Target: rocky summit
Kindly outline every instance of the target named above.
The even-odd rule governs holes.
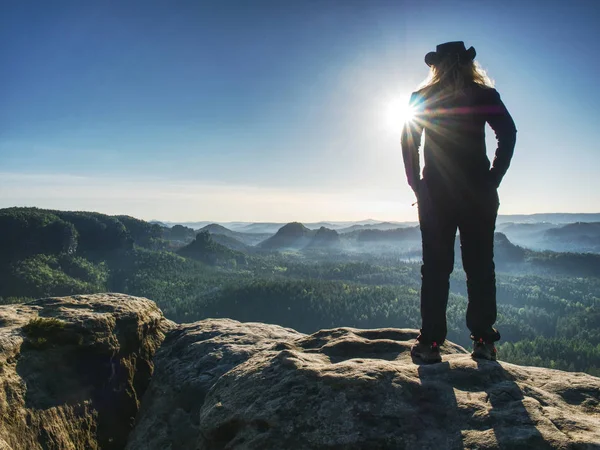
[[[448,341],[442,348],[443,363],[422,366],[408,355],[417,330],[334,328],[307,335],[280,326],[258,323],[242,323],[227,319],[209,319],[190,324],[176,325],[166,320],[150,300],[116,294],[44,299],[24,305],[0,306],[0,449],[82,449],[93,448],[230,450],[238,449],[600,449],[600,377],[489,361],[474,361],[465,349]]]

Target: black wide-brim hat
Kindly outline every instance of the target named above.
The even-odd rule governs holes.
[[[476,51],[472,46],[467,50],[463,41],[454,41],[441,44],[436,46],[436,51],[427,53],[425,56],[425,63],[429,66],[439,64],[444,59],[448,57],[453,57],[457,58],[459,62],[463,62],[472,61],[476,55]]]

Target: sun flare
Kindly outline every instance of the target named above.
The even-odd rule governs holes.
[[[385,112],[385,124],[387,129],[391,132],[400,133],[404,124],[413,120],[415,112],[413,107],[409,103],[410,96],[399,96],[388,100]]]

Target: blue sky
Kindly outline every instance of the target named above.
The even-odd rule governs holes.
[[[415,220],[414,196],[406,184],[399,142],[399,126],[390,126],[389,106],[404,101],[428,73],[422,57],[439,43],[457,39],[477,48],[478,60],[488,71],[517,124],[518,138],[513,163],[500,189],[501,213],[568,212],[600,212],[600,125],[598,82],[600,45],[599,1],[351,1],[110,1],[37,2],[8,0],[0,3],[0,166],[0,207],[23,205],[64,209],[90,210],[162,220],[275,221],[357,220],[372,217],[384,220]],[[488,154],[493,155],[495,140],[488,132]]]

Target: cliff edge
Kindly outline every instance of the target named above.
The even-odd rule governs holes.
[[[154,354],[172,323],[164,318],[161,312],[152,301],[120,294],[99,294],[57,298],[46,298],[22,305],[0,306],[0,449],[122,449],[134,424],[140,401],[151,380]]]

